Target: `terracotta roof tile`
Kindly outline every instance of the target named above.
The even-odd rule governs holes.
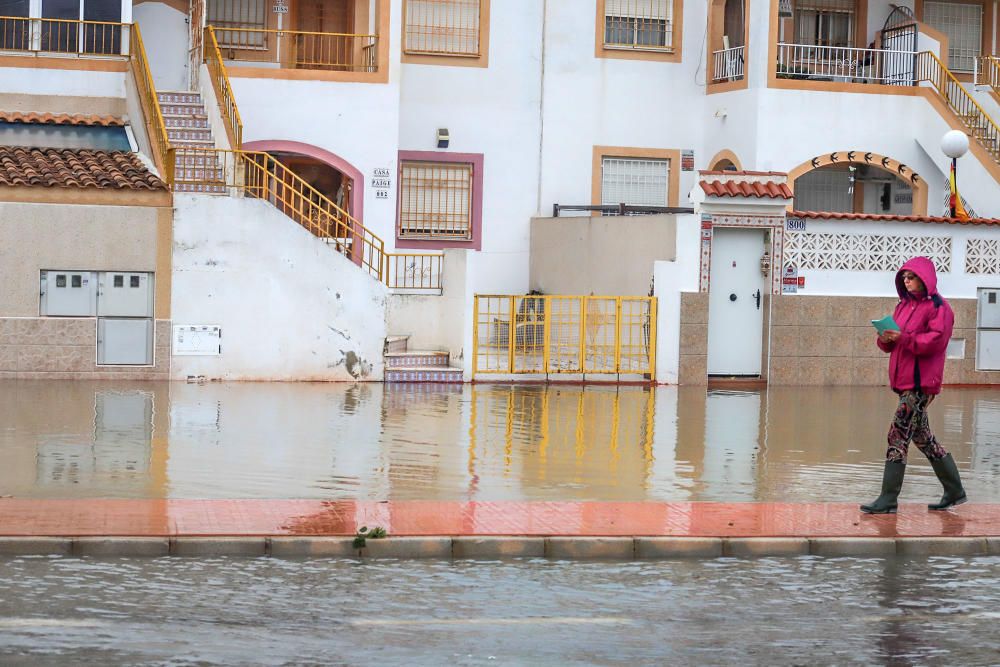
[[[771,181],[763,182],[736,182],[732,181],[726,182],[701,180],[699,184],[705,193],[710,196],[725,197],[789,198],[793,197],[792,190],[785,184]]]
[[[124,126],[124,121],[120,118],[111,116],[75,114],[7,111],[0,111],[0,121],[11,123],[40,124],[97,126]]]
[[[105,151],[82,149],[47,149],[0,146],[0,186],[78,187],[83,188],[153,190],[167,189],[165,183],[146,168],[135,154],[121,151]]]
[[[918,222],[962,224],[1000,225],[1000,219],[990,218],[971,218],[967,220],[961,220],[956,218],[937,216],[902,215],[856,213],[828,212],[801,211],[792,211],[788,215],[792,217],[811,219],[834,220],[863,220],[893,222]]]
[[[698,174],[705,175],[748,176],[787,176],[787,172],[765,171],[750,171],[742,170],[738,171],[730,170],[699,170]]]

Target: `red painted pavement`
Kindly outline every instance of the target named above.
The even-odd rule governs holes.
[[[391,536],[457,536],[462,535],[748,537],[788,536],[801,537],[1000,536],[1000,504],[968,504],[947,512],[929,512],[924,505],[906,504],[897,515],[872,516],[860,514],[857,504],[760,503],[552,502],[323,501],[307,500],[128,500],[124,499],[44,500],[11,498],[0,500],[0,536],[232,536],[289,535],[334,536],[354,535],[360,526],[383,526]]]

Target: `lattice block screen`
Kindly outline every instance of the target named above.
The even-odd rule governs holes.
[[[480,0],[405,0],[405,39],[404,50],[409,53],[418,53],[446,55],[478,56],[480,51]]]
[[[404,161],[401,170],[400,219],[400,237],[445,238],[471,239],[471,221],[473,165],[461,163],[422,162]]]
[[[672,47],[672,0],[605,0],[605,44],[611,46],[635,47],[651,49]]]
[[[952,71],[973,71],[975,59],[981,52],[982,38],[982,5],[952,2],[924,2],[924,22],[944,33],[948,38],[948,65]]]
[[[1000,243],[997,239],[971,238],[967,240],[965,265],[965,272],[969,274],[1000,274]]]
[[[859,271],[895,271],[907,260],[917,255],[930,257],[939,273],[951,272],[952,242],[951,237],[821,233],[805,232],[785,232],[784,262],[800,269]]]
[[[602,205],[615,205],[622,203],[639,206],[667,206],[668,196],[669,160],[664,160],[605,157],[602,162]]]

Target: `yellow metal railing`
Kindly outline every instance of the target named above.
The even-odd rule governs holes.
[[[373,34],[332,33],[209,26],[215,33],[219,47],[227,52],[228,59],[243,62],[277,63],[286,68],[310,69],[340,71],[375,72],[378,68],[377,50],[378,36]]]
[[[1000,60],[995,56],[988,55],[977,57],[975,61],[975,83],[978,85],[987,85],[994,89],[995,93],[1000,86]]]
[[[1000,161],[1000,129],[996,124],[934,53],[925,51],[918,54],[916,79],[921,82],[929,82],[966,127],[971,135],[986,149],[995,161]]]
[[[164,181],[169,184],[173,183],[174,158],[165,124],[138,24],[134,24],[130,32],[130,64],[139,95],[139,99],[146,121],[147,132],[153,151],[153,158]]]
[[[123,34],[131,25],[117,22],[0,16],[0,50],[42,53],[99,56],[123,56]]]
[[[473,374],[571,373],[576,374],[641,374],[655,380],[656,297],[538,295],[476,295],[474,299]]]
[[[214,31],[212,26],[208,26],[205,30],[204,48],[205,60],[224,122],[231,147],[235,150],[239,150],[242,146],[243,125],[228,76]]]
[[[384,272],[387,286],[393,289],[442,290],[443,255],[427,253],[392,253],[385,255],[386,261],[386,268]]]
[[[269,154],[260,152],[186,148],[175,148],[176,162],[174,173],[174,185],[188,186],[187,191],[249,196],[267,201],[319,238],[323,239],[377,279],[383,281],[385,262],[384,242],[327,197]]]

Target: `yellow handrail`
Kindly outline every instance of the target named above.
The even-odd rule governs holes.
[[[279,210],[318,237],[327,240],[338,251],[366,270],[379,281],[383,281],[386,263],[383,240],[364,226],[338,205],[268,153],[251,151],[190,148],[176,148],[175,184],[190,186],[191,191],[237,194],[266,200]]]
[[[655,379],[656,318],[657,302],[655,297],[629,296],[540,295],[474,295],[473,374],[636,374]]]
[[[238,150],[242,148],[243,125],[214,31],[213,26],[207,26],[205,30],[205,59],[224,121],[230,144],[233,149]]]
[[[217,37],[223,43],[220,47],[231,51],[229,59],[251,62],[277,62],[298,68],[372,72],[377,71],[377,57],[371,49],[377,46],[378,38],[377,34],[336,33],[248,28],[233,28],[212,25]]]
[[[390,289],[410,289],[441,290],[443,286],[442,278],[443,268],[443,255],[438,253],[386,253],[386,266],[384,273],[386,284]]]
[[[153,151],[153,158],[164,181],[170,186],[173,182],[174,159],[171,154],[172,149],[152,77],[138,24],[133,24],[130,33],[130,62],[139,95],[139,99],[146,121],[147,132]]]
[[[985,83],[991,87],[996,93],[1000,87],[1000,60],[995,56],[988,56],[981,56],[977,58],[977,69],[979,73],[976,83]]]
[[[57,53],[94,56],[123,56],[121,31],[130,24],[118,22],[31,17],[0,16],[0,50],[26,51],[37,53]]]
[[[918,54],[916,80],[930,82],[948,105],[956,114],[980,145],[985,148],[995,161],[1000,161],[1000,129],[993,120],[982,108],[958,80],[933,52],[925,51]]]

